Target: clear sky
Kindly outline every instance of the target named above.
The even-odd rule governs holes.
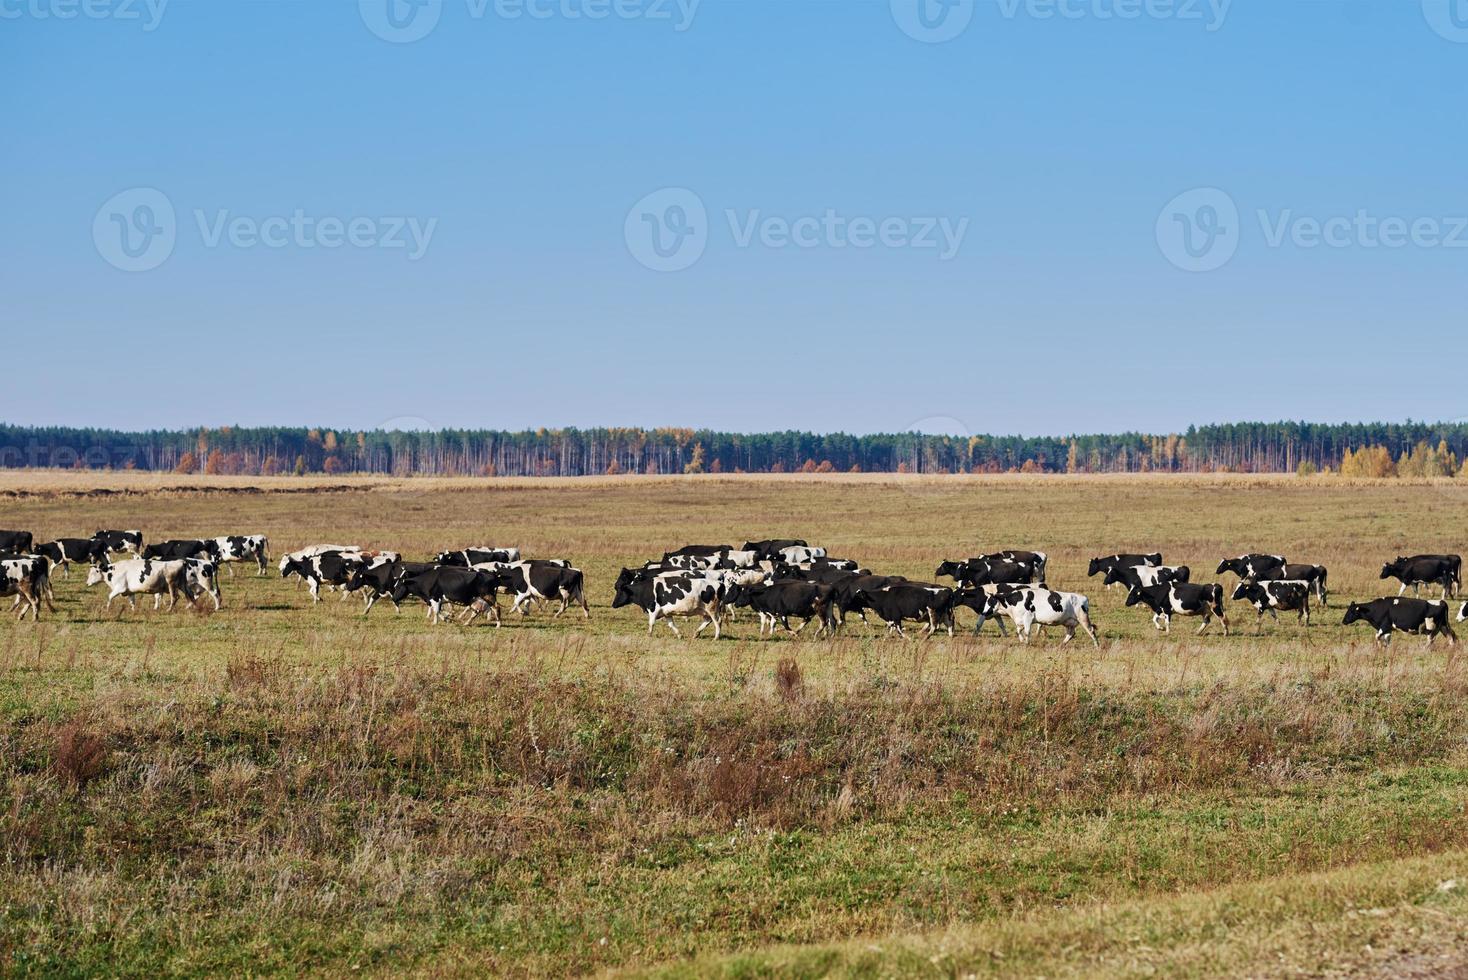
[[[1038,0],[460,0],[0,0],[0,161],[4,166],[0,283],[7,377],[0,419],[16,423],[159,427],[230,424],[471,427],[679,425],[722,429],[1070,433],[1247,419],[1453,419],[1468,416],[1461,366],[1468,264],[1468,0]]]

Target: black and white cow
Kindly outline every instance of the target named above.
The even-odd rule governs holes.
[[[733,550],[730,545],[711,545],[693,544],[684,546],[676,550],[665,553],[664,558],[683,555],[698,555],[703,556]]]
[[[495,574],[474,569],[449,566],[436,566],[426,570],[401,576],[392,587],[390,597],[396,606],[411,595],[421,599],[428,605],[428,620],[436,624],[442,621],[443,604],[447,603],[466,607],[464,613],[460,614],[460,621],[467,623],[481,612],[488,611],[497,628],[500,624],[497,601],[498,585]]]
[[[729,590],[730,601],[734,606],[753,609],[759,615],[759,635],[763,640],[767,626],[772,638],[777,624],[794,635],[799,635],[813,619],[819,619],[822,625],[816,636],[826,634],[831,626],[830,605],[831,586],[812,582],[792,580],[765,585],[735,585]],[[804,620],[799,627],[792,630],[788,620],[792,615]]]
[[[189,539],[175,539],[149,545],[143,548],[141,558],[167,560],[198,557],[203,558],[211,557],[209,543],[203,540]]]
[[[753,568],[759,560],[757,551],[751,550],[742,550],[728,549],[723,551],[700,554],[666,554],[660,564],[683,570],[703,570],[721,568]]]
[[[131,553],[136,557],[140,555],[143,547],[143,536],[141,530],[97,530],[92,538],[102,544],[106,551],[110,553],[125,552]]]
[[[216,612],[222,608],[222,597],[218,579],[218,564],[211,559],[195,558],[186,558],[181,560],[185,563],[184,582],[191,601],[200,593],[210,595]],[[155,610],[158,606],[161,596],[155,595]]]
[[[306,547],[282,556],[277,565],[282,578],[288,578],[294,575],[300,576],[305,560],[328,553],[347,554],[359,554],[363,552],[359,546],[320,544]]]
[[[455,551],[442,552],[434,558],[434,562],[441,565],[460,567],[470,567],[490,562],[509,563],[521,560],[521,551],[517,548],[498,548],[490,546],[478,546]]]
[[[682,637],[672,617],[700,615],[704,620],[695,632],[696,637],[711,623],[714,627],[714,640],[719,639],[722,607],[727,591],[720,582],[696,572],[673,572],[653,575],[624,568],[619,576],[612,604],[613,609],[633,604],[648,614],[648,635],[652,634],[656,622],[663,618],[675,635]]]
[[[993,584],[1030,584],[1034,579],[1034,566],[1005,560],[991,560],[980,558],[974,558],[963,561],[945,561],[938,566],[934,576],[945,576],[954,578],[961,588],[972,588]]]
[[[1142,554],[1138,553],[1121,553],[1113,555],[1092,558],[1089,563],[1087,577],[1092,577],[1099,573],[1105,573],[1115,567],[1156,566],[1162,565],[1162,557],[1161,553]]]
[[[1073,640],[1077,628],[1083,629],[1099,649],[1097,630],[1091,618],[1088,599],[1083,595],[1052,590],[1041,587],[1021,587],[1017,588],[999,588],[989,594],[977,628],[982,628],[984,617],[1005,615],[1010,618],[1021,641],[1028,644],[1032,628],[1036,626],[1058,625],[1066,630],[1062,644]]]
[[[369,560],[360,552],[329,551],[300,558],[293,554],[282,558],[281,572],[282,578],[297,575],[307,583],[314,604],[321,602],[320,591],[323,584],[342,589],[342,598],[346,595],[346,587],[357,568]]]
[[[1287,565],[1285,556],[1251,553],[1221,560],[1216,570],[1216,575],[1231,571],[1240,578],[1256,580],[1265,573]]]
[[[401,612],[401,605],[390,597],[399,580],[409,575],[416,575],[441,566],[431,562],[411,562],[395,561],[379,558],[358,565],[344,588],[350,593],[365,592],[366,597],[363,615],[369,614],[371,609],[380,598],[386,597],[393,602],[396,611]]]
[[[49,559],[53,567],[59,567],[65,577],[69,577],[69,566],[74,563],[94,563],[106,555],[106,548],[99,542],[92,538],[83,539],[64,538],[49,542],[42,543],[35,546],[33,553],[43,555]]]
[[[760,561],[773,561],[779,558],[781,551],[787,548],[808,547],[808,542],[802,539],[769,539],[760,541],[745,541],[738,550],[755,551]]]
[[[1215,615],[1222,623],[1225,637],[1230,633],[1224,606],[1224,591],[1222,585],[1212,584],[1167,583],[1151,586],[1137,586],[1130,590],[1125,602],[1126,607],[1144,603],[1152,612],[1154,625],[1159,631],[1170,632],[1170,621],[1173,616],[1200,616],[1204,619],[1196,633],[1201,634],[1206,631]]]
[[[1311,584],[1300,580],[1272,580],[1256,581],[1244,579],[1238,583],[1231,597],[1233,601],[1246,601],[1255,608],[1258,616],[1258,625],[1261,632],[1263,615],[1268,614],[1277,621],[1279,611],[1296,611],[1298,620],[1307,628],[1310,623],[1310,609],[1309,604]]]
[[[257,575],[266,575],[268,568],[268,539],[266,535],[256,534],[254,535],[233,535],[216,537],[205,541],[211,558],[218,564],[228,568],[229,574],[233,577],[232,563],[254,560],[258,567]]]
[[[791,546],[779,550],[775,559],[789,564],[803,564],[827,557],[827,552],[825,548],[808,546]]]
[[[961,588],[954,591],[954,608],[970,608],[978,617],[974,632],[975,637],[980,635],[982,627],[990,616],[987,610],[990,597],[1000,591],[1006,591],[1016,587],[1011,585],[990,584],[973,588]],[[993,617],[1001,636],[1008,637],[1008,632],[1003,617]]]
[[[18,619],[23,620],[28,610],[32,615],[33,621],[38,621],[41,603],[45,602],[54,614],[55,610],[50,601],[49,570],[49,560],[42,556],[0,559],[0,597],[15,597],[19,608]]]
[[[136,558],[114,562],[105,559],[102,563],[90,567],[87,582],[88,587],[103,583],[108,586],[109,594],[104,608],[110,609],[113,600],[120,596],[125,596],[131,609],[136,610],[135,594],[168,595],[170,612],[175,608],[178,595],[182,594],[191,606],[195,604],[187,583],[187,562],[182,559],[167,560]]]
[[[1342,623],[1347,626],[1361,620],[1370,623],[1376,631],[1375,641],[1378,646],[1389,645],[1393,632],[1427,634],[1427,646],[1439,635],[1446,636],[1450,645],[1456,646],[1457,639],[1449,621],[1450,611],[1447,601],[1399,597],[1383,597],[1364,603],[1349,603]]]
[[[1048,556],[1042,552],[1011,549],[1002,551],[975,556],[976,560],[997,561],[1006,561],[1029,567],[1032,571],[1031,581],[1035,583],[1041,583],[1045,581],[1048,562]]]
[[[581,605],[584,618],[589,619],[589,608],[584,592],[584,574],[560,561],[533,560],[512,563],[488,574],[494,575],[500,588],[514,596],[511,609],[527,616],[531,602],[548,602],[558,600],[560,604],[553,616],[559,617],[573,603]]]
[[[1383,565],[1380,575],[1381,579],[1396,578],[1400,581],[1399,596],[1403,594],[1409,585],[1414,589],[1414,595],[1420,594],[1420,587],[1425,584],[1437,585],[1442,588],[1442,599],[1455,595],[1461,584],[1461,557],[1456,555],[1418,555],[1407,557],[1399,556],[1394,560]]]
[[[848,602],[848,610],[870,610],[887,624],[888,632],[906,638],[901,624],[907,620],[926,622],[924,637],[931,637],[939,628],[946,628],[949,636],[953,635],[954,624],[953,609],[955,591],[947,587],[922,583],[903,582],[878,589],[864,589],[855,593]]]
[[[833,587],[831,602],[838,628],[844,625],[847,613],[855,611],[866,621],[864,607],[855,603],[856,597],[867,590],[877,590],[900,584],[909,584],[909,580],[902,576],[888,575],[848,575],[830,583]]]
[[[1328,572],[1325,566],[1296,563],[1290,563],[1269,571],[1264,572],[1253,579],[1258,582],[1277,581],[1287,580],[1307,582],[1323,607],[1328,606]]]
[[[1107,570],[1104,580],[1104,585],[1123,584],[1129,589],[1134,586],[1149,586],[1174,582],[1189,583],[1191,574],[1190,566],[1166,566],[1139,565],[1135,566],[1116,566]]]
[[[31,553],[33,549],[33,533],[28,531],[6,530],[0,530],[0,552],[10,552],[24,554]]]

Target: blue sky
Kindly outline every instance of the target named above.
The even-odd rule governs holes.
[[[1193,422],[1292,417],[1325,420],[1468,417],[1459,364],[1468,245],[1463,78],[1468,76],[1468,1],[1167,0],[961,0],[949,11],[920,0],[428,0],[421,10],[390,0],[291,2],[84,0],[0,0],[5,230],[0,246],[8,382],[0,418],[18,423],[164,427],[209,423],[517,427],[663,424],[713,428],[1051,433],[1180,429]]]

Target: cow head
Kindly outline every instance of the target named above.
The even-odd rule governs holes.
[[[291,556],[287,556],[282,558],[279,566],[281,577],[286,578],[293,574],[304,576],[307,559],[302,559]]]
[[[1214,574],[1223,574],[1226,572],[1233,572],[1241,577],[1244,573],[1244,564],[1242,558],[1225,558],[1219,564]]]
[[[94,586],[105,581],[109,578],[111,570],[111,566],[105,563],[102,565],[90,565],[86,582],[87,587]]]
[[[1092,558],[1089,563],[1088,568],[1088,577],[1093,576],[1104,569],[1106,567],[1105,563],[1106,559],[1100,558]]]
[[[1141,588],[1137,586],[1133,586],[1129,591],[1125,601],[1125,606],[1130,607],[1146,601],[1146,597]]]
[[[934,573],[935,577],[949,577],[957,579],[963,567],[963,563],[952,560],[946,560],[941,562]]]
[[[1125,569],[1120,565],[1107,568],[1105,576],[1102,584],[1109,585],[1125,582]]]
[[[1386,579],[1398,574],[1402,571],[1405,559],[1400,557],[1395,560],[1384,564],[1379,576],[1380,579]]]
[[[1349,625],[1365,618],[1364,609],[1360,604],[1353,602],[1348,605],[1343,620],[1343,625]]]
[[[1264,587],[1249,581],[1240,581],[1231,596],[1231,601],[1238,601],[1245,600],[1251,603],[1261,601],[1264,597]]]

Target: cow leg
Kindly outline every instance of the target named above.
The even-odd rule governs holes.
[[[223,562],[226,568],[230,577],[234,577],[233,566],[233,562]]]
[[[1226,613],[1220,613],[1218,617],[1222,625],[1223,634],[1226,638],[1230,633],[1230,627]]]
[[[1099,650],[1099,641],[1094,623],[1092,622],[1086,609],[1082,608],[1078,617],[1080,625],[1087,633],[1092,640],[1095,647]]]
[[[379,597],[379,594],[374,592],[369,592],[365,601],[363,615],[364,617],[368,615],[371,609]]]
[[[655,610],[648,613],[648,636],[652,636],[654,631],[654,627],[658,617]]]
[[[664,620],[668,626],[670,628],[677,638],[681,639],[681,633],[678,629],[674,621],[672,616],[668,616]]]
[[[1060,644],[1063,646],[1069,643],[1073,640],[1076,630],[1076,625],[1069,623],[1065,625],[1065,634]]]
[[[160,593],[154,593],[154,608],[155,612],[158,611],[161,602],[162,594]]]
[[[308,582],[309,590],[314,604],[321,601],[319,594],[320,580],[312,578]]]
[[[1453,630],[1449,621],[1445,619],[1441,626],[1439,631],[1446,637],[1450,646],[1456,646],[1458,642],[1455,632]]]

